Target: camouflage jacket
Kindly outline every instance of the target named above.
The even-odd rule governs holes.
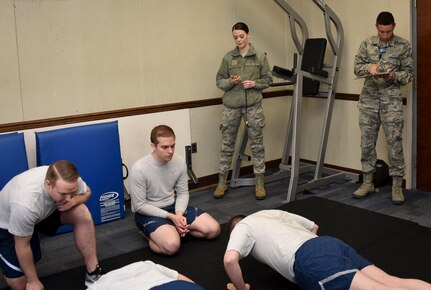
[[[258,52],[251,44],[248,52],[243,58],[241,55],[237,47],[225,54],[216,76],[216,82],[217,86],[224,91],[223,98],[223,104],[228,107],[233,108],[238,108],[246,106],[251,106],[262,101],[262,90],[269,87],[272,82],[272,77],[268,61],[265,54]],[[241,84],[235,85],[230,84],[229,80],[232,75],[240,75],[242,80],[252,80],[256,82],[256,86],[254,88],[245,90]]]
[[[381,104],[390,103],[402,110],[402,95],[400,87],[406,84],[412,80],[414,71],[411,45],[408,41],[396,35],[386,44],[380,42],[378,35],[374,35],[362,42],[355,57],[354,64],[354,72],[357,77],[365,77],[364,86],[361,93],[358,106],[361,108],[373,108],[377,109]],[[385,81],[369,74],[369,68],[370,64],[377,64],[381,72],[387,71],[390,67],[394,72],[394,77],[389,81]]]

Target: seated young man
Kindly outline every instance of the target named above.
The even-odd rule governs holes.
[[[199,209],[188,205],[189,199],[187,167],[185,161],[181,157],[174,155],[175,149],[175,133],[171,128],[165,125],[160,125],[153,128],[150,135],[152,152],[135,162],[131,169],[130,178],[130,191],[132,210],[135,214],[135,221],[138,228],[145,234],[148,239],[150,249],[158,254],[173,255],[179,250],[182,236],[190,235],[198,238],[213,239],[220,235],[220,225],[213,217]]]

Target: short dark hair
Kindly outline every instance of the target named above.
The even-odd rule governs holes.
[[[51,164],[48,169],[46,175],[46,180],[48,180],[49,181],[51,185],[55,186],[57,180],[60,178],[67,182],[75,182],[80,176],[75,165],[70,162],[71,161],[64,160],[60,160]]]
[[[242,22],[237,22],[239,23],[234,24],[232,28],[232,31],[237,30],[242,30],[246,32],[247,34],[249,33],[249,29],[247,25],[246,24]]]
[[[241,215],[236,215],[230,218],[228,222],[228,228],[227,226],[228,235],[229,237],[234,228],[237,224],[239,222],[246,217],[246,215],[240,214]]]
[[[395,23],[394,17],[393,17],[392,13],[391,13],[387,11],[383,11],[382,13],[381,11],[377,17],[376,22],[377,25],[391,25]]]
[[[172,128],[166,125],[158,125],[152,129],[150,137],[150,140],[152,144],[157,145],[158,143],[158,138],[161,137],[174,137],[175,139],[175,134]]]

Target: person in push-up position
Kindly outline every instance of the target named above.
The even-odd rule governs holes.
[[[279,210],[262,210],[248,216],[240,215],[231,218],[228,225],[228,230],[230,234],[229,240],[224,257],[224,267],[231,281],[226,288],[230,290],[239,290],[250,289],[250,285],[245,282],[242,273],[239,260],[251,254],[254,258],[272,268],[290,281],[295,283],[305,290],[337,289],[366,290],[374,289],[385,290],[404,289],[431,290],[431,284],[415,279],[404,279],[392,276],[377,267],[362,257],[351,247],[340,240],[329,236],[317,236],[318,226],[312,221],[298,215]]]

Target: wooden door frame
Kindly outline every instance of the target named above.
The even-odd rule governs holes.
[[[412,45],[414,65],[414,75],[415,73],[414,83],[412,86],[412,139],[411,154],[412,158],[411,179],[411,188],[416,190],[417,186],[417,149],[417,132],[418,128],[417,119],[417,84],[416,80],[417,72],[417,56],[418,58],[417,49],[417,39],[418,41],[417,32],[417,13],[416,0],[411,0],[412,24]]]
[[[427,0],[414,0],[411,2],[412,12],[412,36],[415,70],[415,77],[413,86],[412,113],[413,113],[412,120],[413,129],[412,136],[412,188],[414,189],[431,192],[431,180],[428,175],[431,170],[431,149],[429,145],[431,142],[431,136],[428,132],[431,125],[431,93],[428,75],[431,64],[431,58],[428,57],[431,52],[431,47],[426,40],[431,34],[431,1]]]

